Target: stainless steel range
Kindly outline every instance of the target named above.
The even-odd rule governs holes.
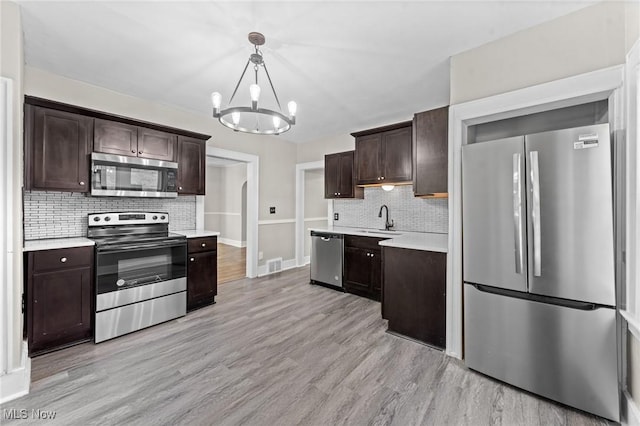
[[[187,242],[186,237],[168,232],[169,213],[147,212],[111,212],[111,213],[88,214],[88,237],[96,242],[96,285],[94,341],[97,343],[182,316],[186,315],[186,270]]]

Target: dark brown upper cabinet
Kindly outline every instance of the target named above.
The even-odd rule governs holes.
[[[76,106],[25,95],[24,139],[25,143],[25,189],[80,192],[90,192],[90,155],[92,151],[112,154],[178,162],[179,194],[190,194],[205,195],[206,140],[211,136],[106,113]]]
[[[415,114],[413,121],[413,156],[414,178],[413,185],[414,195],[418,197],[437,198],[446,197],[448,190],[448,106]]]
[[[89,192],[89,171],[91,144],[93,133],[93,118],[87,117],[73,113],[25,104],[25,189],[32,189],[62,191]]]
[[[362,188],[355,186],[354,165],[354,151],[349,151],[338,153],[325,155],[325,199],[346,198],[363,198],[364,192]]]
[[[180,136],[178,138],[178,153],[177,157],[178,167],[178,194],[205,195],[206,169],[206,144],[204,140]]]
[[[355,158],[356,180],[356,185],[367,186],[378,186],[384,184],[406,184],[412,182],[412,121],[360,132],[352,133],[356,140]]]
[[[173,134],[115,121],[96,119],[93,150],[98,152],[169,161],[175,161],[177,137]]]

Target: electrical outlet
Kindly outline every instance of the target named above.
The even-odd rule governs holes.
[[[338,221],[339,219],[339,213],[334,213],[334,218],[333,216],[334,221]]]
[[[258,255],[258,259],[260,260],[264,260],[263,259],[264,256],[262,251],[259,251]]]
[[[276,207],[272,207],[268,208],[270,209],[270,214],[275,214],[276,212]]]

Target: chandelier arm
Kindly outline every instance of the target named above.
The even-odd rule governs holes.
[[[246,64],[239,80],[237,84],[229,101],[229,105],[232,102],[238,89],[245,74],[249,64],[251,60],[249,59]]]
[[[265,64],[263,64],[265,71],[267,77],[271,87],[278,106],[281,111],[282,109],[282,108],[280,104],[279,99],[276,92],[274,87],[265,63]]]

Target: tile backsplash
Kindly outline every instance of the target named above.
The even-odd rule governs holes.
[[[377,187],[365,188],[364,193],[364,199],[333,200],[333,213],[339,213],[339,221],[333,221],[334,226],[370,228],[380,229],[384,228],[385,212],[382,218],[378,218],[380,207],[385,203],[389,208],[389,221],[393,220],[395,224],[393,229],[401,231],[444,233],[448,233],[448,199],[423,199],[414,197],[411,185],[395,187],[392,191],[386,192]]]
[[[42,191],[25,191],[23,195],[24,201],[24,240],[34,240],[51,238],[84,237],[87,233],[87,217],[88,213],[127,211],[149,211],[168,212],[170,220],[170,230],[187,229],[195,229],[195,196],[183,196],[173,199],[133,198],[92,197],[79,193]]]

